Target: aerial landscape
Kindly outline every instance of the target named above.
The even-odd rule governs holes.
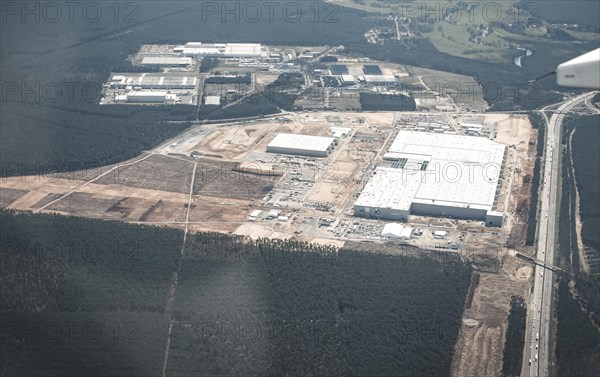
[[[600,369],[600,5],[598,1],[420,1],[354,0],[253,2],[249,1],[88,1],[58,2],[26,0],[0,3],[0,376],[399,376],[598,377]]]

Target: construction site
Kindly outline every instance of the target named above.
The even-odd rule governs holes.
[[[347,241],[397,242],[427,248],[439,248],[455,251],[470,247],[522,242],[527,216],[528,185],[533,165],[534,135],[526,117],[500,114],[472,115],[413,113],[300,113],[242,122],[198,126],[131,161],[96,171],[75,172],[70,179],[60,178],[66,174],[4,180],[2,187],[3,196],[16,199],[3,203],[7,207],[181,227],[187,220],[191,230],[228,232],[256,237],[287,238],[294,237],[308,241],[328,240],[340,245]],[[383,232],[385,225],[396,221],[411,230],[409,236],[395,237],[393,232]],[[446,155],[432,155],[444,143],[448,144]],[[466,129],[483,129],[478,136],[467,136]],[[428,139],[437,149],[424,146]],[[404,211],[393,209],[408,204]]]
[[[198,125],[136,158],[116,165],[76,172],[5,178],[0,187],[0,205],[7,208],[180,228],[193,232],[219,232],[247,236],[252,238],[295,239],[339,248],[345,245],[371,252],[408,253],[428,253],[444,259],[444,255],[456,254],[471,262],[476,271],[455,351],[458,356],[453,360],[453,374],[463,376],[499,375],[511,296],[517,292],[527,298],[532,270],[530,261],[517,257],[517,250],[523,251],[528,217],[531,179],[535,158],[537,133],[526,116],[510,114],[402,113],[322,113],[294,113],[232,123]],[[377,192],[377,182],[383,170],[407,173],[410,157],[419,161],[410,173],[423,174],[428,169],[423,162],[447,159],[452,166],[473,160],[473,153],[478,158],[489,156],[488,166],[499,164],[488,179],[458,180],[434,171],[426,174],[427,179],[439,177],[439,185],[421,181],[411,200],[416,204],[421,191],[430,196],[430,212],[409,209],[402,218],[356,215],[366,191]],[[464,150],[462,156],[454,149],[444,157],[416,147],[431,137],[443,145]],[[439,212],[433,201],[439,195],[450,195],[466,213]],[[459,200],[483,200],[476,212],[497,214],[498,222],[492,224]],[[476,185],[487,185],[487,194],[477,194]],[[411,183],[413,178],[396,181],[399,187]],[[488,349],[480,359],[468,357]],[[460,190],[457,186],[472,185],[470,191]],[[456,136],[462,140],[462,145],[454,143]],[[462,171],[467,175],[482,170]]]

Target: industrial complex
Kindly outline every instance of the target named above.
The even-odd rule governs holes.
[[[447,111],[459,110],[462,105],[456,102],[444,89],[428,87],[425,83],[429,77],[436,77],[436,84],[442,84],[451,79],[463,79],[459,75],[445,76],[439,81],[436,71],[420,72],[417,78],[409,67],[397,64],[375,61],[365,57],[347,57],[339,53],[344,47],[267,46],[260,43],[212,43],[191,41],[184,44],[156,44],[142,45],[138,51],[126,58],[135,69],[124,69],[125,73],[113,72],[103,87],[100,103],[105,105],[114,104],[152,105],[173,104],[218,106],[225,108],[240,102],[277,80],[281,75],[302,78],[303,82],[294,94],[292,109],[349,111],[366,110],[372,111],[373,101],[393,111],[395,96],[411,97],[410,102],[419,109]],[[139,95],[129,92],[138,90],[155,91],[168,91],[177,97],[165,96],[163,101],[161,93]],[[487,106],[481,95],[481,107],[474,106],[473,111],[480,111]],[[412,110],[409,105],[397,106],[397,110]],[[426,96],[414,95],[414,90],[427,92]],[[385,100],[376,96],[381,94],[392,95]]]
[[[354,214],[360,216],[396,220],[407,220],[410,214],[429,216],[445,216],[455,218],[482,220],[491,226],[502,226],[502,214],[494,210],[499,193],[506,147],[485,138],[470,136],[441,134],[413,131],[400,131],[384,157],[386,167],[378,167],[355,203]]]

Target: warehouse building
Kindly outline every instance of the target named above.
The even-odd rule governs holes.
[[[141,61],[140,64],[144,66],[155,67],[172,67],[185,68],[190,66],[193,62],[192,58],[188,57],[161,56],[144,56]]]
[[[365,186],[355,204],[354,212],[356,216],[396,220],[407,220],[409,215],[438,216],[485,221],[489,226],[502,226],[503,214],[495,210],[501,184],[506,147],[485,138],[413,131],[400,131],[384,157],[387,167],[378,167]]]
[[[267,152],[294,155],[317,157],[327,157],[333,149],[336,143],[336,139],[332,137],[326,137],[306,135],[282,133],[280,133],[267,145]]]
[[[367,84],[376,85],[392,85],[397,83],[397,78],[393,75],[364,75],[362,77]]]
[[[354,76],[350,75],[341,75],[341,79],[342,85],[347,86],[351,86],[355,85],[357,81],[356,80]]]
[[[184,46],[179,46],[175,47],[174,52],[181,53],[185,56],[192,57],[201,57],[232,58],[255,58],[268,57],[269,55],[266,47],[256,43],[213,43],[189,42]]]
[[[195,89],[198,81],[197,77],[191,76],[173,75],[169,75],[162,73],[144,73],[140,74],[115,74],[109,79],[108,84],[109,88],[124,89],[164,89]]]
[[[164,103],[167,97],[167,91],[132,91],[127,94],[127,102],[132,102],[153,103]]]

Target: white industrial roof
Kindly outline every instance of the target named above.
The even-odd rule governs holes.
[[[188,57],[184,57],[162,56],[147,56],[142,58],[141,65],[182,65],[186,64],[188,65],[192,64],[192,58]]]
[[[349,135],[352,129],[351,128],[339,127],[330,127],[331,132],[333,133],[333,137],[336,138],[340,138],[340,137]]]
[[[379,82],[392,83],[397,82],[396,76],[392,75],[363,75],[364,79],[367,83],[370,82]]]
[[[195,86],[197,81],[197,77],[189,76],[141,73],[143,74],[123,74],[113,75],[110,80],[111,85],[122,85],[141,86],[162,87],[169,88],[167,87],[188,86]]]
[[[411,227],[405,227],[400,224],[396,223],[387,223],[384,227],[381,233],[382,236],[387,237],[392,237],[404,239],[408,239],[412,236],[413,228]]]
[[[362,206],[382,208],[390,208],[400,210],[409,211],[412,203],[412,199],[416,194],[420,184],[421,176],[415,172],[411,172],[403,169],[385,168],[377,168],[374,176],[369,180],[355,204]]]
[[[331,137],[327,137],[296,134],[280,133],[267,145],[270,147],[285,148],[302,150],[313,151],[327,151],[335,139]]]
[[[128,97],[164,97],[168,94],[167,93],[166,91],[132,91],[128,93]]]
[[[183,53],[187,55],[204,55],[208,54],[212,55],[235,56],[260,56],[262,53],[262,45],[255,43],[236,43],[214,44],[198,42],[188,42],[183,49]]]
[[[220,96],[218,95],[212,95],[210,96],[206,96],[204,101],[205,105],[220,105]]]
[[[403,210],[409,210],[412,203],[416,203],[487,210],[492,209],[504,155],[505,146],[485,138],[414,131],[400,131],[385,156],[386,159],[406,159],[406,164],[400,168],[380,167],[376,169],[376,174],[370,179],[357,200],[356,205]]]

